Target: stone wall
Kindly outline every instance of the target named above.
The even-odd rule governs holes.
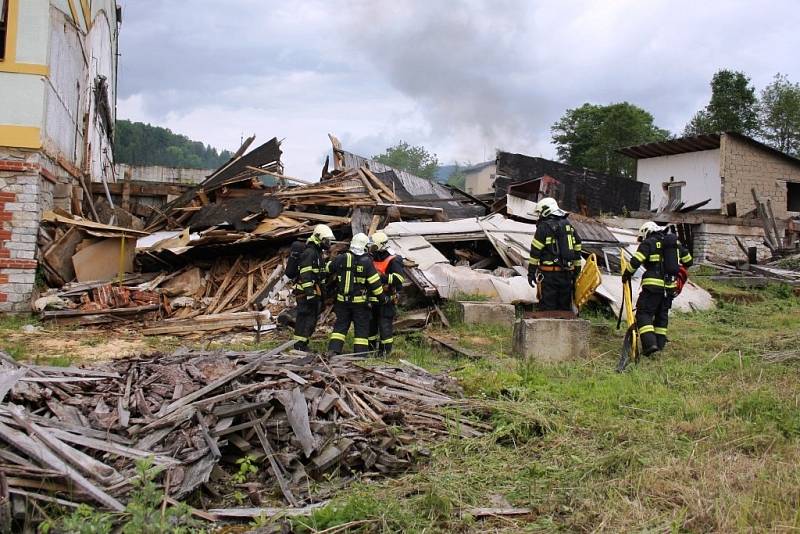
[[[42,212],[56,206],[69,210],[72,190],[69,177],[48,158],[41,153],[11,149],[0,149],[0,312],[21,312],[30,310],[30,302],[34,287],[38,263],[37,239]]]
[[[756,246],[758,250],[758,260],[763,261],[769,259],[771,254],[768,248],[763,244],[764,236],[762,228],[753,226],[740,226],[705,223],[693,226],[693,254],[696,262],[706,259],[731,261],[736,260],[747,260],[746,256],[736,242],[737,235],[746,247]]]
[[[774,215],[778,219],[787,219],[787,191],[786,182],[800,182],[800,163],[792,162],[790,158],[779,156],[769,149],[724,133],[721,138],[720,163],[720,174],[722,178],[722,210],[724,214],[727,203],[736,202],[737,214],[741,216],[756,208],[750,188],[755,187],[759,195],[764,202],[771,198]]]

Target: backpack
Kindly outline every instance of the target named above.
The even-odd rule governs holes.
[[[664,276],[673,277],[677,277],[680,269],[678,236],[674,233],[667,233],[662,240],[662,251],[663,273]]]
[[[566,218],[562,218],[548,223],[555,236],[555,250],[553,250],[554,255],[559,261],[560,265],[565,266],[570,265],[579,259],[580,255],[575,249],[574,228]]]
[[[302,241],[298,240],[293,242],[291,246],[284,273],[289,279],[295,279],[299,274],[299,264],[300,258],[306,247],[306,243]]]

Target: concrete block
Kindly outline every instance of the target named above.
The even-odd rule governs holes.
[[[515,306],[511,304],[507,304],[491,302],[465,302],[458,302],[457,312],[458,316],[457,319],[466,324],[474,324],[497,325],[511,326],[515,319]]]
[[[514,322],[513,343],[513,354],[520,358],[534,360],[542,362],[559,362],[587,358],[589,353],[590,322],[582,319],[519,319]]]

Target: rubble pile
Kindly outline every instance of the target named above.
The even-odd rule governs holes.
[[[60,368],[20,364],[0,352],[0,461],[9,493],[45,501],[66,503],[91,502],[113,510],[121,510],[132,487],[136,460],[149,457],[161,470],[158,480],[170,498],[182,499],[197,491],[218,505],[225,505],[215,487],[231,487],[241,457],[262,465],[257,474],[244,485],[254,507],[281,498],[289,505],[300,506],[318,501],[326,496],[314,492],[312,482],[336,474],[345,480],[355,473],[383,475],[409,470],[425,442],[456,430],[461,437],[479,436],[488,427],[462,415],[441,412],[443,407],[464,406],[455,383],[411,365],[373,367],[361,366],[344,356],[325,361],[322,357],[288,350],[289,341],[273,350],[254,352],[211,352],[181,348],[169,356],[140,356],[87,368]]]
[[[245,154],[251,137],[228,163],[216,170],[204,182],[160,208],[154,208],[142,231],[79,217],[58,211],[45,213],[40,239],[45,276],[50,289],[41,294],[34,307],[43,319],[83,325],[115,323],[132,319],[144,323],[144,334],[204,335],[244,328],[264,332],[276,327],[277,318],[289,309],[295,305],[289,281],[282,275],[291,242],[306,239],[318,223],[334,228],[343,248],[351,235],[358,232],[371,233],[395,220],[448,220],[448,213],[485,212],[467,197],[458,200],[439,184],[403,173],[403,183],[396,172],[383,167],[374,173],[368,161],[359,161],[348,167],[339,164],[329,172],[327,162],[318,183],[283,175],[280,144],[275,138]],[[410,262],[410,279],[427,297],[434,296],[432,288]]]

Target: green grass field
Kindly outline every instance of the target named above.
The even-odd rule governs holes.
[[[360,483],[346,490],[334,504],[303,523],[316,530],[352,522],[352,529],[368,532],[594,532],[598,531],[691,532],[800,531],[800,392],[797,360],[769,364],[762,355],[779,350],[800,350],[800,302],[785,285],[758,290],[759,301],[747,304],[721,303],[715,311],[673,315],[667,351],[621,374],[613,372],[621,338],[611,317],[593,316],[592,357],[586,361],[557,365],[522,364],[510,356],[510,329],[455,326],[460,344],[487,355],[481,362],[458,360],[423,343],[420,337],[406,338],[399,344],[397,355],[432,370],[448,370],[459,379],[468,394],[489,412],[494,431],[481,439],[463,440],[456,436],[434,447],[430,459],[415,472],[397,479]],[[528,518],[494,518],[479,521],[459,512],[470,507],[510,506],[529,507],[534,511]]]
[[[459,359],[428,344],[421,333],[399,338],[395,355],[436,372],[447,372],[459,380],[476,413],[494,429],[479,439],[461,439],[455,425],[451,437],[433,446],[428,457],[414,471],[397,478],[359,481],[340,492],[331,504],[310,518],[295,520],[295,529],[306,532],[687,532],[800,531],[800,389],[798,382],[800,347],[800,301],[785,285],[750,291],[714,286],[715,293],[725,296],[715,311],[673,315],[667,351],[618,375],[614,370],[623,333],[615,330],[615,318],[595,313],[587,317],[593,322],[590,359],[561,365],[522,364],[511,356],[511,328],[472,328],[457,324],[447,333],[458,338],[458,343],[485,356],[479,361]],[[530,516],[476,519],[463,512],[471,507],[509,507],[530,507]]]

